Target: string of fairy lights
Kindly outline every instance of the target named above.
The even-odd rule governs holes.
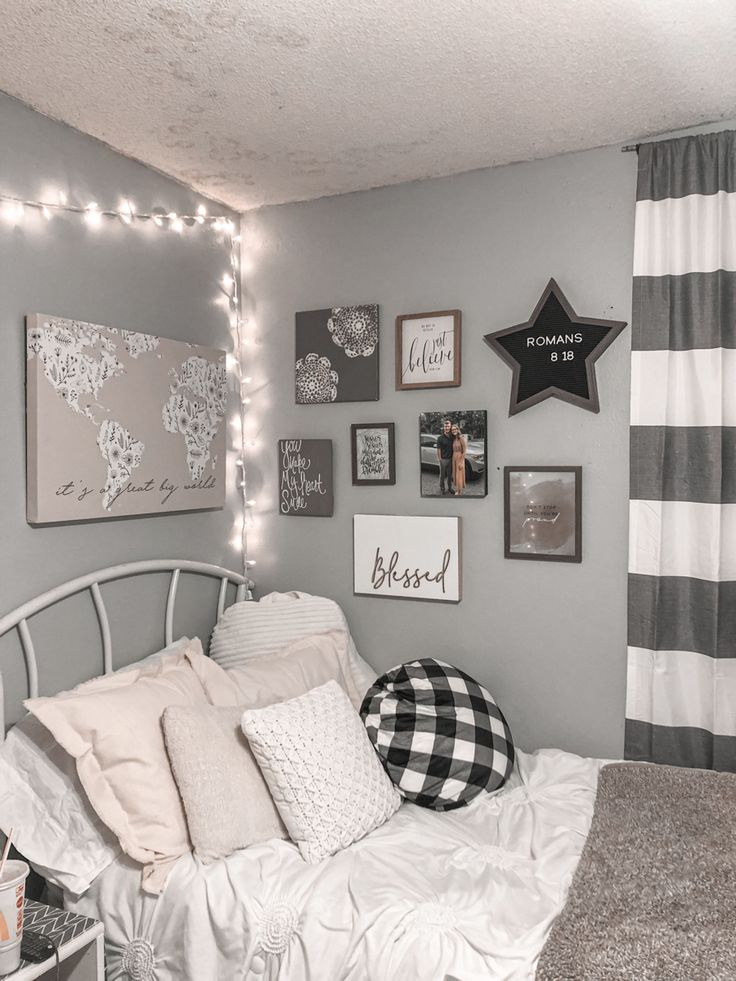
[[[50,223],[56,215],[76,215],[92,228],[104,227],[106,222],[118,222],[128,226],[147,223],[166,231],[181,234],[188,228],[203,227],[223,236],[229,253],[228,267],[217,284],[226,301],[233,350],[227,356],[227,367],[236,384],[238,409],[230,418],[231,436],[236,455],[235,463],[238,497],[240,512],[236,518],[231,545],[241,553],[243,571],[246,576],[256,562],[248,556],[248,530],[254,526],[253,512],[256,502],[249,498],[246,477],[246,449],[255,447],[255,441],[246,437],[246,412],[251,399],[248,393],[252,378],[245,373],[246,348],[247,344],[239,279],[241,238],[235,222],[229,216],[208,214],[206,207],[200,204],[193,214],[184,214],[157,209],[149,212],[139,211],[130,198],[124,197],[117,208],[101,207],[95,200],[81,206],[70,202],[64,192],[58,192],[54,199],[38,200],[18,197],[0,192],[0,215],[5,222],[16,225],[25,221],[29,214],[37,214]]]

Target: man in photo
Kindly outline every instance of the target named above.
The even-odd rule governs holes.
[[[437,440],[437,453],[439,465],[439,484],[441,496],[453,492],[452,481],[452,466],[453,448],[452,423],[448,418],[443,421],[443,428]]]

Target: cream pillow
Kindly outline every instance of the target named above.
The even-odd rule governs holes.
[[[296,698],[260,709],[244,711],[242,726],[286,828],[307,862],[315,863],[358,840],[385,822],[399,808],[401,797],[386,774],[371,744],[361,719],[336,681],[329,682]]]
[[[246,708],[258,708],[294,697],[333,680],[345,691],[356,709],[360,708],[362,697],[354,682],[348,659],[349,634],[342,629],[308,636],[278,651],[258,658],[250,658],[224,671],[212,663],[208,675],[200,678],[214,705],[240,705]]]
[[[200,641],[184,639],[174,651],[130,669],[89,681],[70,691],[56,696],[30,699],[24,703],[76,762],[79,779],[97,815],[117,837],[125,854],[144,865],[143,887],[146,892],[160,893],[172,862],[190,849],[185,816],[167,757],[161,724],[162,713],[169,705],[206,705],[209,701],[199,677],[215,676],[220,669],[203,656]]]
[[[274,654],[297,641],[315,634],[344,629],[347,635],[348,660],[353,681],[361,697],[376,679],[377,674],[359,654],[351,637],[344,613],[334,600],[301,592],[280,593],[272,592],[258,601],[243,601],[232,604],[219,619],[212,633],[209,652],[214,661],[227,670],[239,666],[251,658]]]
[[[166,745],[173,773],[184,805],[189,831],[196,855],[206,864],[225,857],[238,849],[274,838],[286,838],[286,831],[240,725],[243,708],[203,705],[171,705],[164,710],[163,723]]]

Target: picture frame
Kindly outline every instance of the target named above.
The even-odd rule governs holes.
[[[487,409],[467,409],[465,410],[427,411],[420,413],[418,439],[419,458],[420,496],[424,498],[447,498],[454,501],[464,498],[479,499],[486,497],[488,492],[487,435]],[[452,434],[456,427],[463,442],[456,444],[463,447],[458,455],[454,453],[455,444]],[[449,459],[439,459],[446,454],[451,454]],[[449,436],[451,440],[450,444],[442,442]]]
[[[397,391],[459,387],[461,382],[461,310],[455,309],[397,316],[396,321],[395,354],[395,387]]]
[[[363,423],[351,425],[351,446],[352,480],[353,486],[369,486],[394,485],[396,481],[395,454],[395,423]]]
[[[279,515],[309,517],[332,517],[334,507],[333,454],[332,439],[322,439],[280,438],[278,446]]]
[[[580,563],[582,559],[582,466],[504,466],[504,558]]]
[[[353,590],[355,595],[458,604],[462,598],[462,571],[461,518],[456,516],[417,516],[374,514],[355,514],[353,518]]]
[[[296,312],[295,317],[295,404],[302,405],[348,402],[379,401],[379,306],[375,304],[353,304],[322,309]]]

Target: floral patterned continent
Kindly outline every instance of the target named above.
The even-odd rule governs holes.
[[[331,402],[337,400],[337,385],[339,380],[338,373],[332,369],[330,360],[326,357],[320,357],[315,353],[309,353],[302,359],[298,359],[296,363],[296,404],[322,403]]]
[[[97,445],[107,465],[107,476],[104,489],[103,506],[107,511],[111,510],[113,504],[131,478],[133,470],[140,466],[145,446],[140,440],[135,439],[127,429],[116,421],[104,420],[100,426],[97,438]]]
[[[44,322],[41,326],[30,328],[27,337],[27,356],[29,360],[37,357],[41,362],[45,376],[56,392],[74,411],[87,417],[96,423],[92,411],[88,405],[80,405],[79,400],[82,395],[90,395],[97,399],[100,390],[108,380],[126,371],[116,356],[117,345],[106,335],[108,331],[87,323],[55,318]]]
[[[121,330],[120,333],[127,351],[132,358],[137,359],[140,354],[155,350],[159,347],[159,338],[155,336],[143,333],[126,330]]]
[[[344,349],[346,355],[351,358],[360,356],[369,357],[374,353],[378,340],[378,309],[376,305],[360,305],[347,307],[334,308],[327,324],[328,329],[335,344]]]
[[[224,361],[214,362],[194,355],[183,364],[180,373],[172,372],[176,382],[170,387],[171,395],[162,408],[163,425],[168,432],[183,434],[187,455],[187,463],[193,482],[201,479],[207,462],[210,458],[211,444],[225,413],[226,395],[226,373]],[[216,461],[212,461],[213,470]]]

